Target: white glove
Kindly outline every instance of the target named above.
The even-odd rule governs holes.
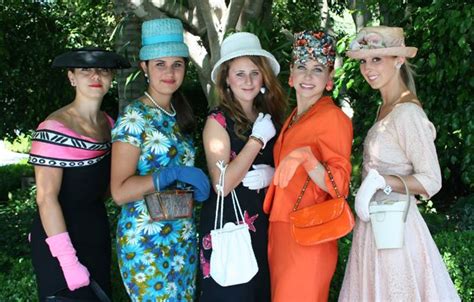
[[[253,170],[248,171],[242,181],[243,186],[247,187],[251,190],[258,190],[267,187],[270,183],[273,177],[275,169],[269,165],[263,164],[253,165]]]
[[[359,218],[367,223],[370,219],[369,210],[369,204],[372,197],[378,189],[382,189],[386,186],[386,182],[383,176],[381,176],[375,169],[370,169],[367,175],[363,181],[356,195],[355,202],[355,210]]]
[[[268,141],[274,137],[276,133],[276,130],[272,122],[270,114],[266,114],[260,113],[259,114],[256,120],[253,125],[251,136],[255,137],[262,141],[263,143],[262,149],[264,149]]]

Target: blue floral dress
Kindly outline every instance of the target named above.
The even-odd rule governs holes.
[[[192,219],[183,219],[168,221],[154,222],[150,217],[143,199],[122,205],[117,228],[117,251],[120,270],[126,290],[133,301],[190,301],[194,299],[197,258],[196,230]],[[137,167],[137,175],[148,175],[162,167],[183,165],[190,166],[194,165],[195,152],[192,137],[181,134],[175,118],[165,114],[159,109],[147,106],[137,100],[128,105],[120,115],[112,132],[112,142],[124,142],[140,148],[140,155]]]

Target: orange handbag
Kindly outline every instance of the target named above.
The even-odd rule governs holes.
[[[309,175],[290,215],[290,219],[292,226],[292,233],[295,240],[298,244],[306,246],[315,245],[329,241],[335,240],[344,236],[351,232],[355,224],[354,217],[348,204],[344,198],[340,195],[331,172],[327,165],[323,164],[327,171],[333,187],[337,195],[337,199],[332,199],[298,210],[299,205],[310,180]]]

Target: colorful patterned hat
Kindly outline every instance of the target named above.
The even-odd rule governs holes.
[[[272,54],[261,47],[260,41],[256,35],[248,32],[238,32],[232,34],[225,38],[221,46],[220,58],[215,64],[211,73],[211,79],[215,84],[218,72],[222,63],[235,58],[245,56],[258,56],[265,57],[271,67],[274,74],[277,76],[280,70],[280,65]]]
[[[294,39],[292,55],[292,63],[304,63],[308,60],[315,60],[328,67],[333,67],[334,65],[336,53],[335,48],[335,39],[326,33],[321,31],[316,31],[307,30],[294,34]]]
[[[362,28],[354,40],[352,41],[346,54],[348,57],[358,59],[365,58],[371,56],[399,56],[413,58],[417,52],[417,48],[405,46],[403,29],[398,27],[377,26],[375,27],[366,27]]]
[[[142,27],[142,47],[139,54],[140,60],[144,61],[154,59],[165,57],[189,57],[189,53],[187,45],[184,43],[183,32],[183,25],[179,19],[163,18],[143,22]]]

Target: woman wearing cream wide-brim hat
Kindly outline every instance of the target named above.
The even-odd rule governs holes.
[[[200,259],[202,276],[200,301],[205,302],[213,301],[258,302],[270,301],[270,285],[267,256],[267,238],[268,218],[262,210],[262,205],[267,187],[273,175],[273,148],[275,132],[280,128],[286,107],[286,99],[276,76],[281,68],[272,54],[262,48],[257,36],[247,32],[237,32],[225,38],[221,46],[221,57],[212,70],[212,79],[215,84],[218,100],[218,106],[210,111],[203,132],[203,141],[209,174],[214,188],[219,182],[220,171],[216,165],[217,160],[228,164],[225,174],[224,188],[225,202],[223,223],[236,220],[229,191],[235,190],[244,214],[244,221],[248,224],[253,248],[259,269],[255,276],[247,283],[224,287],[219,285],[211,276],[212,266],[211,262],[212,242],[210,233],[214,226],[216,203],[216,192],[212,190],[208,201],[203,204],[200,222]]]
[[[355,208],[358,217],[354,231],[351,250],[341,291],[338,301],[460,301],[437,248],[425,223],[417,208],[414,195],[422,195],[428,198],[437,193],[441,187],[441,176],[434,141],[436,135],[435,128],[428,119],[416,95],[412,73],[407,63],[407,58],[415,57],[417,48],[405,46],[402,28],[379,26],[363,28],[351,44],[347,56],[360,60],[360,71],[371,87],[380,91],[382,100],[375,123],[369,131],[364,143],[363,170],[363,181],[356,195]],[[398,200],[403,200],[405,189],[402,181],[391,175],[398,175],[403,178],[411,194],[402,248],[377,249],[369,214],[369,203],[374,195],[379,201],[385,196]]]

